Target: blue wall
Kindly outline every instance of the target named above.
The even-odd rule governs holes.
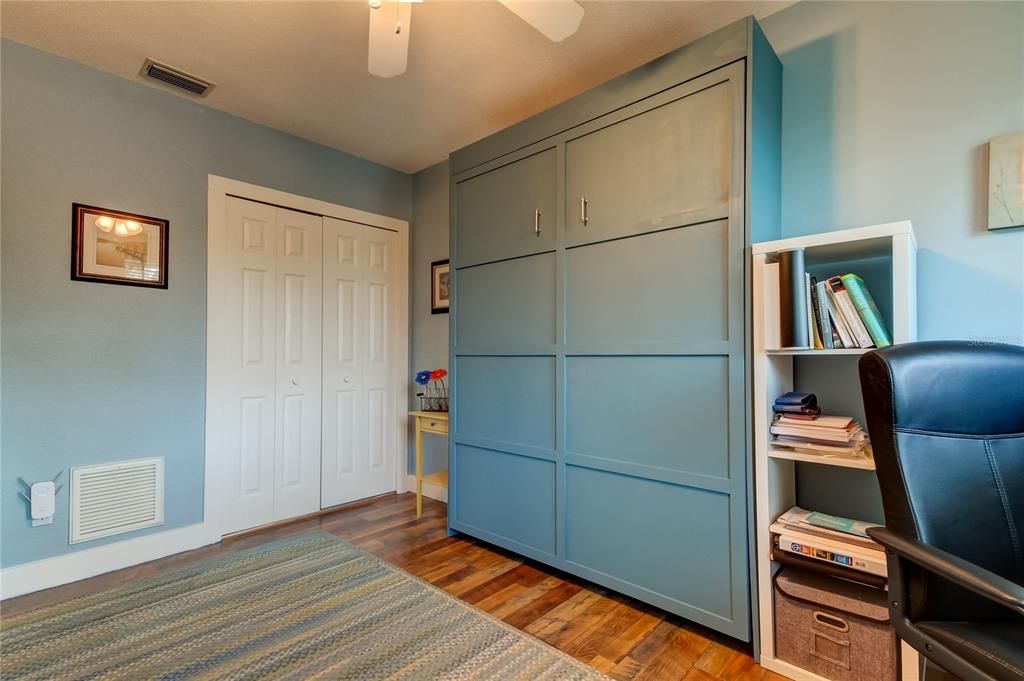
[[[431,263],[449,257],[449,168],[447,160],[417,172],[413,177],[413,215],[411,232],[410,265],[411,284],[410,297],[410,329],[413,340],[410,351],[412,373],[425,369],[448,368],[449,315],[445,314],[432,314],[430,295]],[[447,469],[448,449],[446,438],[429,434],[424,436],[424,469],[426,473]],[[408,473],[414,473],[414,430],[410,422],[409,436]],[[421,387],[410,381],[410,409],[419,409],[419,401],[415,394],[421,391]]]
[[[784,237],[906,219],[912,220],[919,243],[919,335],[920,339],[969,338],[1024,344],[1024,229],[987,232],[987,140],[1024,128],[1024,3],[950,2],[801,2],[766,18],[761,24],[784,64],[782,218]]]
[[[0,54],[2,86],[2,345],[2,453],[0,457],[0,564],[8,566],[102,544],[103,540],[69,547],[67,492],[60,493],[54,525],[30,529],[25,503],[17,496],[17,476],[39,481],[76,465],[150,456],[166,456],[166,524],[157,531],[201,522],[203,508],[207,173],[212,173],[404,219],[411,218],[412,176],[204,107],[184,99],[4,39]],[[75,201],[170,219],[169,290],[163,291],[69,281],[70,211]]]

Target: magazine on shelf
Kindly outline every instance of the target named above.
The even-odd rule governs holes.
[[[840,541],[847,541],[872,550],[883,551],[882,547],[867,536],[866,530],[876,524],[806,510],[798,506],[794,506],[779,517],[777,522],[789,530],[830,538]]]
[[[832,564],[843,566],[878,576],[885,576],[887,572],[886,560],[884,552],[858,546],[847,540],[837,541],[825,537],[787,530],[775,523],[770,530],[778,535],[778,546],[780,550]]]

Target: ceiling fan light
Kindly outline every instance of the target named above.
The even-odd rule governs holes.
[[[542,1],[528,0],[497,0],[504,6],[553,42],[561,42],[575,33],[578,29],[584,14],[584,8],[575,0],[546,0]]]
[[[369,12],[369,33],[368,70],[371,75],[387,78],[398,76],[406,71],[411,20],[411,4],[403,2],[389,2],[381,12]]]
[[[115,223],[113,218],[109,216],[99,216],[95,221],[95,226],[101,231],[108,234],[113,228]]]
[[[382,0],[368,0],[369,7],[372,9],[379,9],[382,5]]]

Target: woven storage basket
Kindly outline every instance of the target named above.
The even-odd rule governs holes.
[[[785,567],[775,578],[775,627],[776,657],[834,681],[895,681],[897,677],[897,639],[890,623],[885,591],[824,575]]]

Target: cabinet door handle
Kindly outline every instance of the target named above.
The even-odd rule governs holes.
[[[588,225],[588,201],[585,196],[581,195],[580,200],[580,219],[583,225]]]
[[[535,210],[534,217],[534,232],[537,237],[541,234],[541,229],[540,222],[542,214],[540,210]]]

